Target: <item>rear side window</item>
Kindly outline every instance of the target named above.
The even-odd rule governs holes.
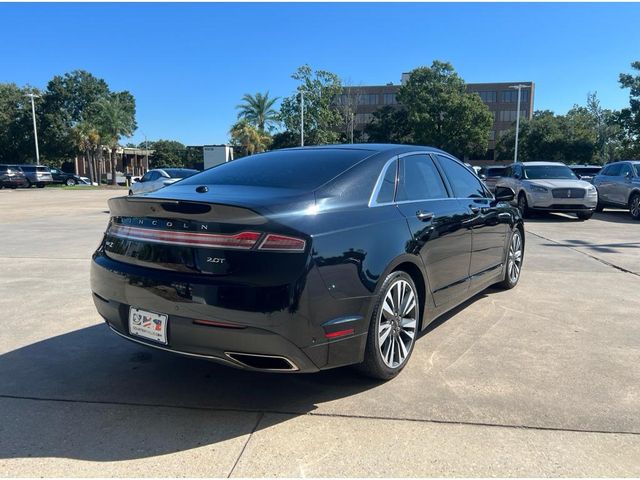
[[[22,166],[23,171],[28,172],[35,172],[35,167],[33,166]]]
[[[437,155],[438,160],[444,171],[454,191],[454,195],[458,198],[482,198],[486,197],[486,193],[477,177],[461,164],[452,159],[441,155]]]
[[[631,165],[627,164],[623,164],[621,168],[620,173],[619,175],[624,176],[628,175],[632,175],[632,172]]]
[[[395,159],[387,168],[386,172],[381,184],[376,200],[376,202],[380,204],[385,203],[389,203],[393,202],[394,198],[396,179],[397,162]]]
[[[400,164],[400,173],[396,198],[397,201],[411,201],[447,198],[448,194],[441,177],[431,158],[428,155],[420,154],[403,157]]]
[[[219,165],[183,181],[181,185],[205,184],[214,185],[235,185],[298,189],[303,190],[314,190],[336,177],[375,152],[368,150],[352,149],[354,150],[328,148],[313,150],[282,150],[253,155]]]
[[[44,166],[37,166],[36,169],[37,172],[47,173],[50,172],[49,168]]]
[[[500,177],[504,175],[506,170],[506,168],[502,167],[498,168],[488,168],[486,172],[486,176],[489,177]]]

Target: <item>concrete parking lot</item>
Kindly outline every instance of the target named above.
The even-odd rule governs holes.
[[[640,225],[622,211],[604,212],[583,223],[558,214],[528,220],[525,262],[520,286],[510,291],[487,290],[434,324],[418,342],[410,364],[398,378],[383,384],[357,377],[350,368],[309,375],[280,375],[249,373],[148,349],[122,340],[108,331],[94,309],[88,283],[89,260],[109,219],[106,199],[127,191],[44,189],[0,191],[0,476],[469,476],[640,476]]]

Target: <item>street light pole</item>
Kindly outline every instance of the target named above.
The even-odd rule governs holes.
[[[518,162],[518,151],[519,129],[520,106],[521,104],[521,88],[527,88],[529,85],[519,84],[517,85],[511,86],[508,88],[517,89],[518,93],[517,100],[516,125],[515,143],[514,156],[514,163]]]
[[[34,98],[40,98],[40,96],[32,93],[25,95],[31,98],[31,102],[32,110],[32,114],[34,133],[35,146],[36,158],[36,165],[40,165],[39,149],[38,144],[37,129],[35,111]]]
[[[303,148],[304,144],[304,92],[302,89],[300,92],[300,111],[301,125],[300,129],[301,139],[301,145]]]

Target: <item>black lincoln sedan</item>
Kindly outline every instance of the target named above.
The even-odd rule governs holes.
[[[512,289],[519,280],[524,250],[524,232],[519,210],[509,205],[514,191],[499,186],[494,196],[462,162],[440,150],[426,147],[366,144],[285,149],[254,155],[226,163],[152,193],[110,199],[111,217],[104,238],[94,255],[91,270],[91,287],[96,307],[113,332],[129,340],[155,348],[253,370],[285,372],[312,372],[356,363],[368,375],[385,380],[393,377],[407,364],[418,333],[439,316],[492,284]]]

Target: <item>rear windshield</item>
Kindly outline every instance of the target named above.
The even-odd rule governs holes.
[[[186,178],[191,176],[199,172],[198,170],[186,169],[164,169],[165,172],[172,178]]]
[[[486,176],[489,177],[499,177],[503,176],[506,169],[506,167],[491,167],[493,168],[488,168],[486,171]]]
[[[316,150],[282,150],[249,156],[217,166],[182,182],[181,185],[190,184],[230,185],[257,186],[306,190],[314,190],[374,153],[368,150],[326,149]]]
[[[569,167],[562,165],[539,165],[537,166],[528,166],[524,167],[524,178],[529,179],[576,179],[577,177]]]

